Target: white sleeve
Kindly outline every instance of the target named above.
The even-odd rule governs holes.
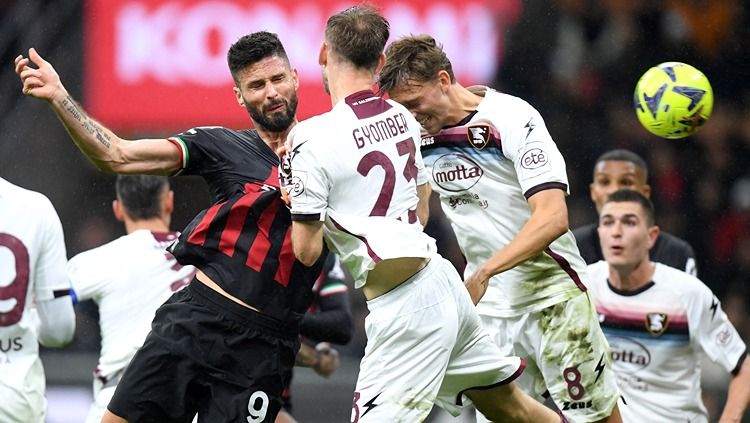
[[[104,259],[100,253],[100,249],[95,249],[78,254],[67,262],[67,275],[78,300],[80,301],[97,298],[102,291],[104,286],[111,280],[112,275],[116,273],[116,270],[111,268],[102,269],[102,265],[106,266],[109,261]]]
[[[569,189],[564,159],[549,133],[544,121],[539,112],[529,105],[524,103],[527,113],[517,115],[512,126],[508,126],[501,135],[503,154],[513,161],[516,172],[521,189],[527,199],[535,193],[545,189],[558,188],[569,194]]]
[[[46,347],[57,348],[65,346],[73,339],[75,331],[75,316],[71,295],[65,295],[60,297],[44,301],[40,301],[36,304],[39,320],[39,326],[38,330],[39,338],[39,342]]]
[[[412,128],[412,138],[415,143],[415,165],[417,169],[416,185],[419,186],[430,182],[430,177],[426,169],[421,152],[421,145],[422,135],[419,123],[416,120],[410,113],[405,116],[413,122],[408,123],[409,128]]]
[[[698,277],[697,272],[696,260],[692,257],[688,257],[686,261],[685,267],[684,271],[692,276],[697,278]]]
[[[44,210],[44,217],[40,223],[41,239],[41,244],[38,257],[33,270],[34,274],[34,297],[37,302],[46,301],[55,298],[55,292],[70,290],[70,284],[66,276],[65,268],[66,262],[66,252],[62,226],[59,218],[51,202],[45,198],[45,202],[39,204]]]
[[[320,146],[322,140],[316,140],[310,126],[303,123],[298,124],[290,133],[287,141],[288,151],[282,160],[286,160],[291,171],[291,177],[288,182],[287,187],[291,203],[292,220],[325,220],[326,211],[328,204],[328,197],[330,189],[330,178],[326,172],[329,167],[325,163],[326,154],[316,151],[316,147]]]
[[[730,372],[734,371],[740,359],[746,351],[746,346],[724,312],[719,301],[706,286],[701,284],[688,308],[690,330],[692,341],[698,344],[699,348],[705,352],[709,358]]]

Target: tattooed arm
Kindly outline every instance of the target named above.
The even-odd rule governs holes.
[[[78,147],[98,169],[109,172],[135,174],[156,174],[169,175],[178,170],[181,164],[181,158],[178,148],[165,139],[124,140],[89,116],[67,92],[54,68],[47,62],[32,48],[29,52],[29,59],[19,55],[15,60],[15,70],[22,82],[24,94],[48,101],[50,105]],[[31,62],[38,68],[30,67]]]

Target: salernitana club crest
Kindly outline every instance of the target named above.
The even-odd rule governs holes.
[[[476,125],[467,127],[467,135],[469,143],[475,148],[479,150],[483,149],[488,143],[490,139],[490,127],[487,125]]]
[[[669,323],[669,319],[667,314],[661,313],[647,313],[645,319],[645,327],[649,334],[656,337],[661,335],[667,330]]]

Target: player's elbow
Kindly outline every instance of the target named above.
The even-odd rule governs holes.
[[[341,310],[342,311],[337,311],[335,324],[331,325],[329,336],[327,338],[328,342],[330,342],[341,345],[346,345],[351,341],[353,334],[354,328],[351,314],[347,311]]]
[[[98,171],[106,173],[117,173],[116,168],[117,167],[112,166],[111,162],[99,160],[91,160],[91,161]]]
[[[316,248],[309,246],[305,246],[301,247],[295,247],[294,252],[297,260],[307,267],[312,267],[317,261],[320,256],[321,252],[321,248]]]
[[[569,227],[569,223],[567,211],[566,209],[562,209],[557,211],[551,215],[547,221],[548,232],[552,240],[556,239],[561,236],[568,231]]]
[[[341,345],[345,345],[349,343],[353,336],[353,326],[351,320],[342,323],[332,338],[331,342]]]
[[[108,159],[104,160],[98,159],[96,160],[92,160],[92,162],[97,169],[98,170],[105,173],[119,174],[123,174],[132,173],[127,171],[127,165],[124,161],[116,159]]]
[[[38,337],[39,343],[46,347],[55,348],[63,347],[72,341],[75,331],[75,324],[76,320],[73,305],[69,296],[64,296],[53,300],[37,302],[37,306],[39,319],[38,326]]]
[[[57,322],[53,325],[41,325],[39,333],[39,342],[44,346],[50,348],[60,348],[65,346],[73,340],[75,331],[75,317],[73,316],[72,318]]]
[[[556,220],[553,224],[553,231],[555,239],[561,236],[567,232],[569,228],[569,223],[566,214],[563,218]]]
[[[126,141],[119,138],[115,138],[111,140],[111,148],[105,154],[94,156],[87,156],[90,160],[99,171],[107,173],[123,174],[132,173],[134,171],[129,171],[129,167],[132,165],[134,158],[129,157],[128,150],[122,147]]]

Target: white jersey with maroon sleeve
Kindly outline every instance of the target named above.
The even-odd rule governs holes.
[[[292,172],[287,184],[290,194],[293,220],[324,220],[324,233],[330,248],[337,253],[353,277],[358,288],[364,285],[368,272],[381,260],[402,257],[431,257],[436,251],[434,240],[425,234],[417,219],[416,210],[418,200],[416,186],[427,181],[421,156],[417,145],[420,135],[419,125],[410,113],[398,103],[378,97],[372,91],[363,91],[351,95],[334,106],[331,111],[299,123],[291,132],[288,139],[288,152],[281,167],[291,166]]]
[[[702,282],[689,274],[662,264],[656,264],[653,280],[635,292],[619,291],[608,283],[609,270],[605,260],[588,266],[591,289],[601,326],[611,346],[613,368],[626,404],[619,408],[624,422],[673,422],[677,421],[708,422],[708,415],[701,398],[700,375],[700,358],[704,354],[729,372],[736,372],[745,358],[746,346],[722,309],[718,300]]]
[[[0,177],[0,422],[42,422],[46,411],[45,388],[45,374],[39,357],[38,330],[39,319],[34,304],[38,302],[51,300],[57,296],[69,294],[70,285],[65,275],[66,254],[62,226],[53,205],[44,195],[18,187]],[[72,306],[70,315],[57,317],[73,319]]]
[[[193,266],[181,266],[165,248],[177,238],[177,232],[153,233],[147,230],[137,230],[99,247],[78,254],[68,262],[67,271],[75,292],[79,300],[93,299],[98,305],[100,330],[102,337],[100,358],[96,371],[97,376],[106,380],[125,368],[148,334],[156,310],[170,295],[188,284],[195,273]]]
[[[471,274],[488,259],[512,241],[531,216],[528,198],[543,189],[559,189],[569,192],[564,159],[552,139],[540,114],[524,100],[489,89],[475,112],[456,126],[445,128],[435,135],[423,135],[420,149],[434,190],[439,194],[443,210],[450,221],[467,262],[465,275]],[[585,290],[583,278],[585,267],[571,232],[567,231],[540,254],[511,269],[491,278],[488,290],[478,305],[479,314],[498,317],[510,317],[540,310],[573,297]]]

